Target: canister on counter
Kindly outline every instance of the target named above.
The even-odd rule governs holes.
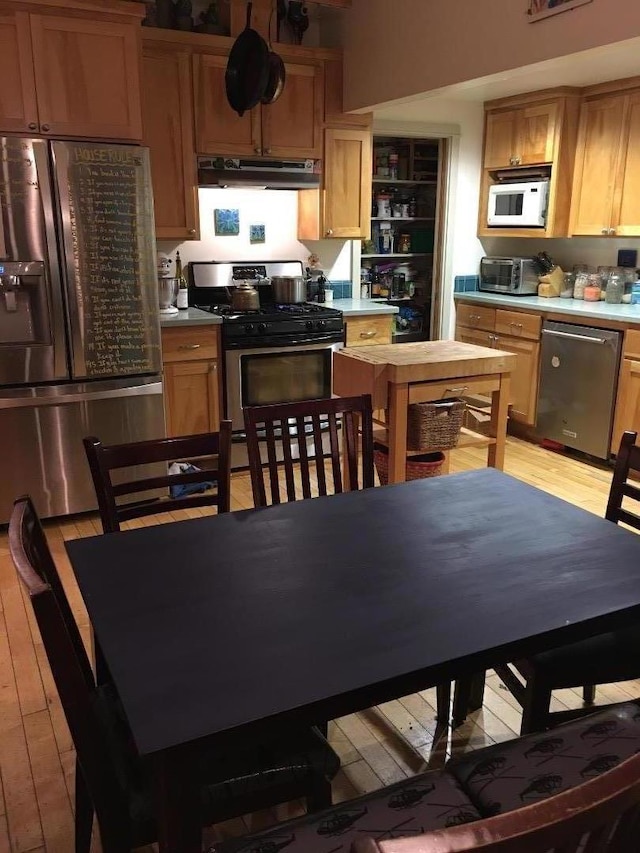
[[[563,282],[562,287],[560,293],[560,298],[573,298],[574,292],[575,279],[576,275],[572,272],[565,272],[563,276]]]

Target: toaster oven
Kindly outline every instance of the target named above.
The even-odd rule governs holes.
[[[480,281],[479,290],[511,295],[537,295],[539,281],[537,267],[532,258],[482,257],[480,265]]]

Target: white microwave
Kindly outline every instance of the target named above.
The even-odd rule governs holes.
[[[487,222],[489,227],[537,227],[544,228],[546,224],[548,193],[549,182],[544,180],[519,183],[492,184],[489,189],[489,196]]]

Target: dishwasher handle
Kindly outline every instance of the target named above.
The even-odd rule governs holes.
[[[578,334],[559,331],[546,329],[543,329],[541,334],[550,336],[571,339],[590,343],[603,344],[607,343],[607,339],[593,336],[582,335]]]

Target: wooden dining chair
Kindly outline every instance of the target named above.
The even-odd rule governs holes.
[[[632,853],[640,848],[640,755],[635,755],[611,770],[579,786],[540,802],[476,822],[403,838],[376,840],[372,838],[357,839],[351,853],[474,853],[600,853]]]
[[[76,752],[75,801],[75,853],[89,853],[94,812],[97,818],[103,853],[124,853],[157,840],[153,780],[150,766],[138,757],[122,708],[113,687],[96,686],[89,660],[38,517],[29,497],[16,500],[9,527],[9,549],[16,569],[31,603]],[[339,768],[339,760],[316,729],[290,733],[285,742],[261,744],[259,751],[200,748],[196,771],[201,782],[202,824],[207,825],[302,797],[306,798],[309,811],[330,805],[330,781]]]
[[[83,441],[96,493],[104,533],[118,532],[123,521],[180,509],[216,505],[218,513],[229,512],[230,506],[231,421],[221,421],[219,432],[106,446],[96,437],[86,437]],[[114,481],[113,474],[122,469],[151,464],[188,460],[218,458],[215,469],[207,468],[194,472],[175,474],[166,473],[119,482]],[[176,497],[166,493],[171,487],[210,483],[216,481],[216,490]],[[165,494],[158,498],[143,498],[142,493],[161,489]],[[117,501],[123,497],[137,495],[139,499],[125,504]]]
[[[351,398],[334,398],[243,408],[253,496],[255,508],[281,503],[280,470],[285,474],[285,501],[294,501],[300,496],[305,499],[335,493],[374,486],[373,437],[372,407],[370,394]],[[323,447],[323,436],[328,439],[331,476],[327,476]],[[339,415],[344,433],[345,457],[341,466]],[[361,454],[362,478],[359,477],[358,431],[361,432]],[[266,449],[267,462],[263,463],[261,452],[263,445]],[[308,439],[313,441],[313,452],[309,454]],[[312,483],[313,471],[317,482],[317,491]],[[296,482],[298,472],[300,483]]]
[[[521,733],[541,731],[555,723],[593,712],[595,685],[640,679],[640,624],[631,628],[602,634],[584,641],[552,649],[526,659],[493,668],[523,709]],[[621,506],[626,497],[640,502],[640,487],[629,481],[629,471],[640,470],[640,447],[636,446],[637,433],[628,431],[623,435],[617,457],[605,517],[615,523],[621,522],[640,530],[640,516]],[[552,690],[582,687],[586,707],[574,710],[558,712],[550,712]]]

